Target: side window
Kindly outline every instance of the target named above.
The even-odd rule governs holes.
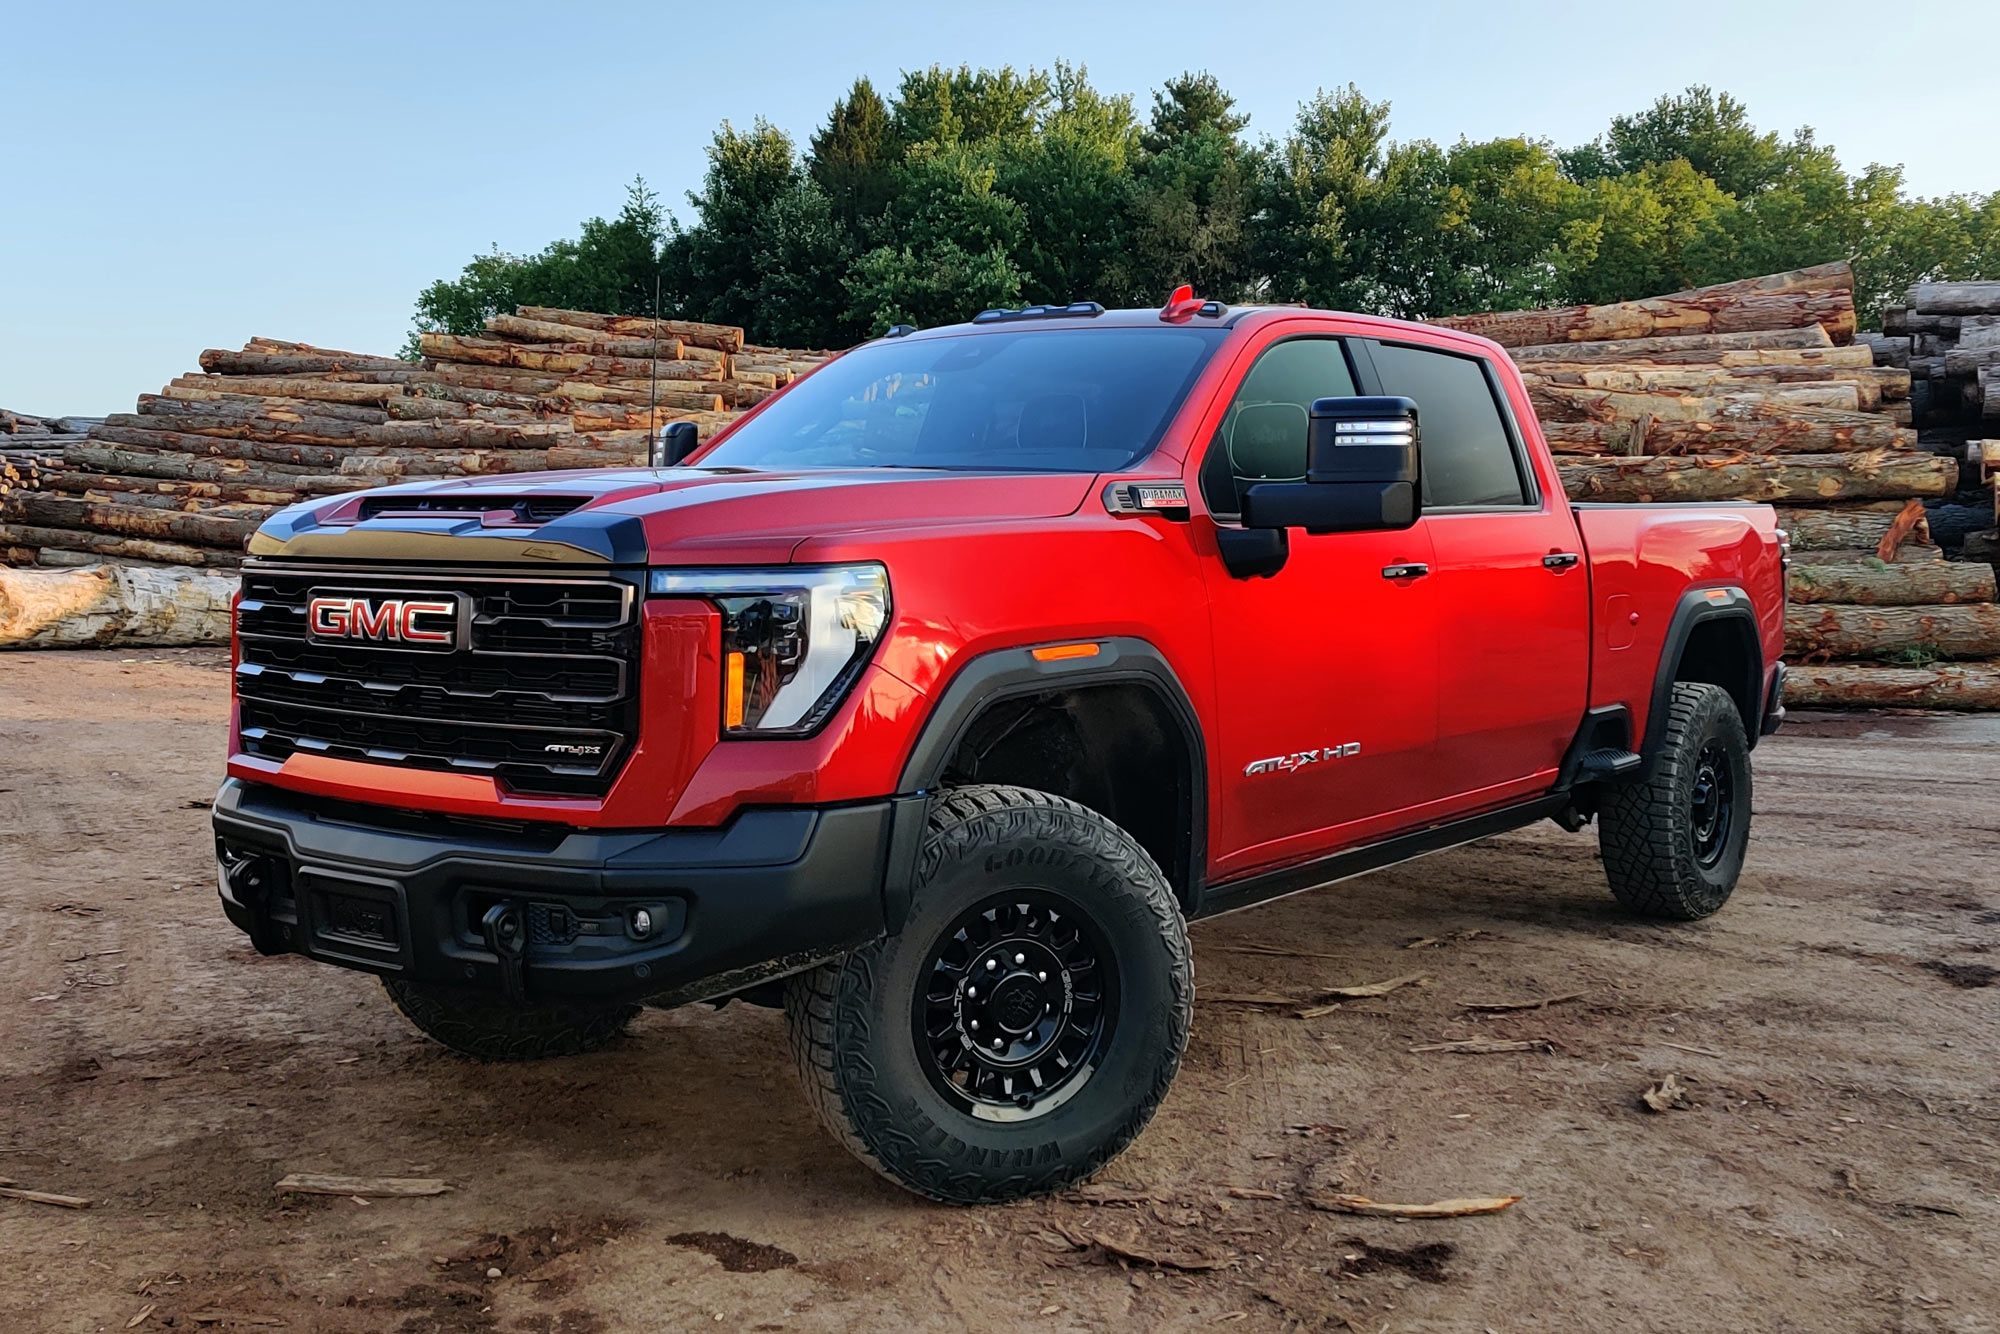
[[[1200,474],[1202,493],[1212,513],[1229,517],[1241,513],[1241,496],[1250,485],[1266,481],[1303,481],[1306,473],[1307,435],[1310,405],[1317,398],[1351,396],[1356,392],[1342,342],[1336,338],[1310,337],[1281,341],[1262,353],[1242,381],[1208,448]]]
[[[1384,394],[1406,396],[1418,404],[1424,506],[1501,506],[1526,504],[1528,497],[1517,457],[1483,367],[1479,359],[1386,342],[1369,348]]]

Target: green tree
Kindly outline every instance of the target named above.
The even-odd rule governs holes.
[[[575,240],[558,240],[534,255],[512,255],[495,248],[467,263],[456,280],[434,281],[418,296],[416,326],[419,332],[479,333],[490,316],[511,311],[518,305],[541,305],[630,314],[651,311],[664,220],[655,195],[636,177],[616,218],[586,220]]]
[[[842,225],[853,231],[883,212],[891,193],[891,173],[901,156],[900,144],[892,132],[889,110],[867,77],[857,79],[847,95],[835,103],[826,124],[811,137],[807,168],[814,182],[824,191]]]
[[[808,182],[789,137],[759,117],[749,132],[740,132],[725,122],[710,144],[703,188],[688,197],[698,219],[692,228],[675,223],[661,255],[665,282],[676,313],[683,318],[762,327],[759,299],[766,278],[758,256],[770,243],[768,233],[782,201],[791,200]]]
[[[1056,64],[1051,102],[1034,134],[1001,141],[996,150],[995,189],[1018,205],[1023,231],[1009,252],[1025,275],[1024,291],[1029,301],[1052,302],[1092,299],[1108,294],[1113,270],[1127,246],[1125,204],[1130,185],[1130,161],[1138,149],[1139,129],[1129,96],[1107,97],[1090,86],[1085,69]]]
[[[1366,310],[1375,285],[1359,263],[1353,216],[1375,190],[1386,156],[1389,104],[1368,101],[1352,84],[1332,94],[1322,90],[1300,108],[1292,131],[1283,141],[1266,145],[1251,220],[1252,261],[1271,299]]]

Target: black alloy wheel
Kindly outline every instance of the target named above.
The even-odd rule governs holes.
[[[1103,815],[1054,794],[1010,786],[973,785],[942,790],[931,798],[907,915],[891,935],[787,981],[787,1019],[804,1090],[828,1130],[864,1163],[915,1193],[954,1203],[996,1203],[1058,1190],[1090,1176],[1125,1149],[1158,1109],[1186,1048],[1194,987],[1184,920],[1172,889],[1145,848]]]
[[[1117,1021],[1116,964],[1082,906],[1039,887],[1001,894],[963,913],[945,932],[925,963],[926,983],[912,1014],[926,1073],[935,1087],[974,1116],[992,1120],[1020,1120],[1047,1113],[1072,1096],[1094,1072]]]
[[[1703,746],[1698,757],[1691,792],[1691,828],[1698,864],[1705,869],[1713,869],[1721,859],[1728,845],[1734,804],[1730,759],[1720,738],[1711,738]]]

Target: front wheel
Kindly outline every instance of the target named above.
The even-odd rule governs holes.
[[[1600,850],[1612,893],[1625,906],[1648,916],[1681,920],[1701,919],[1719,910],[1736,887],[1747,849],[1752,794],[1748,736],[1731,696],[1715,685],[1679,682],[1673,687],[1662,745],[1644,778],[1605,789],[1600,808]]]
[[[1056,1190],[1095,1173],[1128,1145],[1154,1114],[1177,1069],[1189,1033],[1193,986],[1185,924],[1170,888],[1149,855],[1123,830],[1077,803],[1028,789],[980,785],[944,791],[933,801],[909,916],[900,933],[791,980],[786,1000],[793,1047],[808,1097],[831,1132],[868,1165],[914,1192],[951,1203],[997,1202]]]

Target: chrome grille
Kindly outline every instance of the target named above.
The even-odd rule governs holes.
[[[637,668],[640,650],[638,575],[576,577],[311,567],[253,561],[245,566],[238,616],[239,664],[235,672],[244,751],[279,762],[294,753],[314,753],[397,766],[486,774],[523,794],[602,796],[631,750],[638,728]],[[308,636],[307,600],[327,594],[370,597],[463,599],[470,619],[457,649],[436,652],[398,644]]]

